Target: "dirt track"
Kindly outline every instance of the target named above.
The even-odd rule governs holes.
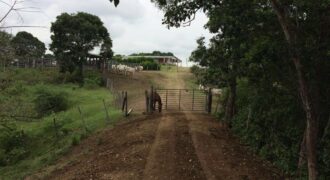
[[[166,112],[162,114],[155,114],[151,116],[144,116],[140,115],[118,125],[114,128],[103,131],[89,138],[73,149],[70,153],[60,160],[59,160],[54,169],[45,179],[165,179],[236,179],[240,180],[255,179],[281,179],[276,172],[276,170],[267,163],[254,156],[243,146],[238,143],[237,139],[231,136],[225,128],[220,125],[214,118],[206,114],[202,114],[177,112]],[[172,74],[164,83],[179,88],[184,84],[184,80],[178,75],[174,76]]]

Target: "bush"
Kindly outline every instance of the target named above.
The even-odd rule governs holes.
[[[160,65],[159,64],[152,61],[146,61],[141,64],[142,65],[144,70],[160,70]]]
[[[8,95],[12,95],[13,96],[22,94],[25,90],[26,92],[26,87],[25,89],[24,85],[22,81],[18,81],[14,83],[12,83],[12,85],[8,87],[5,91]]]
[[[119,63],[123,63],[123,64],[127,63],[139,65],[143,66],[143,70],[160,70],[160,64],[155,62],[154,59],[145,57],[133,57],[135,58],[124,59],[126,60],[121,59],[117,59],[118,64]]]
[[[190,67],[190,72],[193,74],[199,73],[198,72],[200,69],[200,67],[196,65],[192,65],[194,66]]]
[[[84,83],[84,87],[88,88],[89,89],[94,89],[101,86],[105,86],[106,82],[105,81],[102,77],[102,74],[96,71],[86,71],[85,74]]]
[[[66,110],[68,108],[69,104],[67,96],[68,95],[64,92],[54,92],[50,90],[46,89],[40,89],[36,91],[37,96],[34,101],[35,107],[36,112],[41,116],[48,115],[54,112],[54,113]]]
[[[84,81],[84,87],[88,89],[95,89],[99,87],[100,87],[101,81],[99,78],[92,79],[90,78],[85,78]]]
[[[250,146],[253,150],[264,158],[272,162],[283,170],[288,173],[292,173],[295,171],[298,158],[299,149],[305,125],[303,120],[301,122],[303,112],[302,108],[296,102],[296,97],[286,92],[286,90],[272,87],[268,89],[255,89],[255,87],[245,81],[238,81],[236,107],[239,110],[232,121],[232,129],[234,133],[240,136],[242,141]]]
[[[29,140],[29,138],[23,131],[19,131],[15,129],[17,128],[15,128],[9,129],[4,129],[0,130],[2,131],[0,135],[0,166],[3,166],[13,164],[19,161],[20,160],[24,159],[29,152],[27,149],[27,145]]]
[[[79,137],[75,135],[72,137],[72,143],[71,141],[72,146],[75,146],[79,145],[80,141],[80,137]]]

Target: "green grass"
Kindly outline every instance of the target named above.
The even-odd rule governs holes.
[[[50,84],[40,80],[39,83],[36,77],[30,77],[34,80],[33,85],[28,81],[24,81],[26,77],[20,74],[22,72],[15,72],[11,79],[19,77],[22,88],[14,96],[21,99],[23,103],[29,104],[29,106],[33,105],[33,100],[36,95],[36,91],[41,88],[47,88],[57,92],[64,92],[68,94],[69,104],[69,109],[64,111],[37,119],[32,122],[12,121],[18,130],[23,130],[28,137],[27,148],[28,154],[21,160],[14,164],[0,167],[0,179],[21,179],[52,163],[61,156],[69,151],[72,146],[79,144],[81,140],[94,132],[106,127],[110,127],[122,117],[121,112],[112,106],[113,97],[107,89],[98,87],[93,89],[81,88],[73,84]],[[110,117],[110,121],[106,121],[106,115],[103,103],[104,98]],[[78,106],[80,107],[83,115],[86,127],[89,131],[85,132],[85,127],[78,110]],[[23,72],[23,74],[28,75],[35,73],[38,77],[40,75],[33,70],[29,72]],[[0,93],[0,100],[6,98],[2,91]],[[33,107],[30,106],[27,111],[33,113]],[[54,125],[54,117],[56,122],[56,129]],[[41,78],[47,79],[45,76]]]
[[[176,65],[161,65],[161,67],[160,71],[169,72],[177,72],[177,68],[178,69]]]

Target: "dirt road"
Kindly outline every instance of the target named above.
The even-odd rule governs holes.
[[[281,179],[276,170],[269,164],[254,156],[243,146],[239,144],[237,139],[231,136],[229,132],[223,127],[212,117],[206,114],[200,113],[166,112],[160,114],[155,114],[151,116],[138,116],[119,124],[114,128],[103,131],[87,139],[75,148],[67,155],[57,162],[57,164],[46,170],[52,172],[43,179],[154,179],[165,180],[176,179],[180,180],[191,179],[233,179],[237,180],[258,179]],[[180,74],[171,74],[163,77],[162,82],[173,88],[180,88],[185,86],[184,80]]]

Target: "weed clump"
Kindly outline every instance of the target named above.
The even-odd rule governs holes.
[[[34,99],[35,109],[39,116],[42,116],[51,114],[52,112],[56,113],[58,112],[67,110],[69,106],[68,96],[67,93],[63,92],[55,92],[48,89],[38,89],[36,92],[36,98]]]

